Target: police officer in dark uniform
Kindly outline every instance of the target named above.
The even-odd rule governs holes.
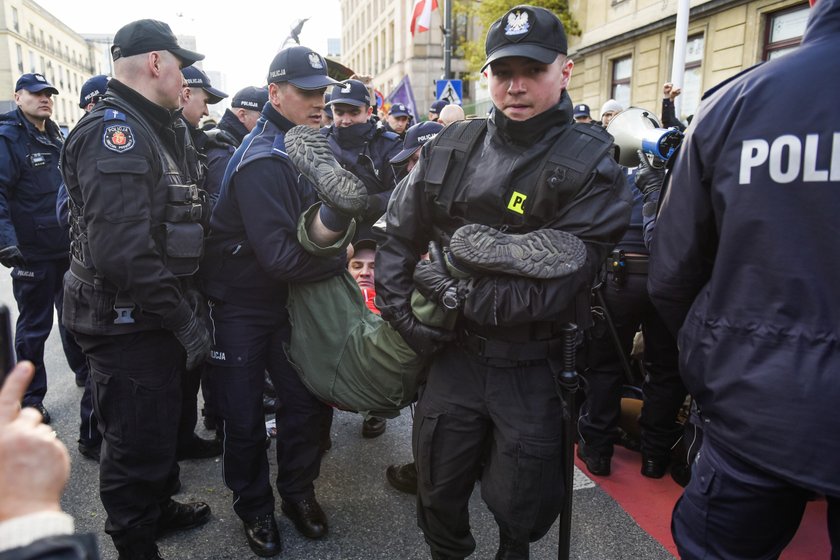
[[[649,283],[650,295],[671,330],[679,335],[681,375],[699,407],[705,434],[688,486],[675,507],[672,524],[675,543],[682,558],[778,558],[798,529],[807,502],[816,494],[826,495],[828,527],[833,559],[840,555],[840,415],[836,412],[840,397],[840,302],[836,288],[840,282],[840,260],[836,259],[840,200],[840,161],[837,157],[840,108],[833,93],[840,85],[840,0],[818,0],[812,11],[800,46],[795,51],[744,72],[706,95],[675,159],[653,238]],[[802,84],[818,84],[828,93],[807,99],[808,111],[790,111],[802,103]],[[756,107],[774,118],[755,118]]]
[[[360,236],[365,237],[371,225],[384,214],[389,199],[398,180],[389,161],[401,151],[402,142],[400,136],[377,126],[370,120],[373,110],[370,103],[370,94],[367,87],[360,81],[351,79],[333,87],[329,106],[333,114],[333,125],[322,129],[339,164],[362,180],[365,185],[368,196],[368,207],[359,228]]]
[[[430,106],[428,114],[428,120],[433,122],[437,122],[439,120],[440,114],[443,108],[449,104],[447,100],[439,99],[441,100],[435,100]]]
[[[181,92],[181,119],[188,132],[190,142],[187,147],[187,160],[193,182],[200,188],[209,208],[210,202],[206,190],[208,171],[206,151],[209,140],[208,135],[199,126],[201,118],[209,114],[208,105],[216,104],[229,96],[212,86],[208,76],[194,65],[182,69],[185,85]],[[198,395],[203,367],[199,366],[182,376],[182,404],[179,425],[177,456],[179,460],[215,457],[222,453],[221,441],[215,438],[209,439],[201,438],[195,431],[198,415]],[[209,210],[203,221],[209,225]]]
[[[279,51],[270,65],[268,80],[269,99],[257,124],[231,158],[211,220],[211,232],[202,266],[203,288],[212,301],[211,314],[214,327],[214,347],[207,369],[212,407],[223,420],[225,484],[233,491],[233,508],[243,521],[249,546],[259,556],[273,556],[281,551],[281,541],[275,517],[275,499],[270,485],[262,403],[264,371],[268,371],[278,395],[277,429],[277,488],[282,500],[282,510],[306,538],[322,538],[328,531],[327,519],[315,497],[314,480],[319,476],[321,428],[333,411],[310,393],[288,361],[282,346],[290,341],[290,325],[286,308],[288,282],[316,282],[336,275],[346,267],[345,254],[326,259],[309,255],[295,238],[299,216],[318,200],[315,190],[287,158],[284,141],[285,133],[297,124],[319,128],[325,88],[337,82],[328,77],[325,58],[309,49],[298,45]]]
[[[261,114],[262,109],[268,100],[268,93],[265,87],[260,88],[252,86],[248,86],[237,92],[233,97],[230,108],[226,109],[217,127],[206,132],[208,141],[205,146],[207,162],[207,179],[205,183],[205,189],[213,203],[217,199],[226,167],[235,150],[241,143],[244,138],[255,126]]]
[[[495,107],[489,118],[451,123],[424,147],[419,164],[395,191],[387,213],[386,238],[377,252],[377,304],[383,315],[418,353],[434,356],[415,413],[413,445],[418,477],[418,521],[435,558],[464,558],[472,553],[476,544],[470,532],[467,505],[476,480],[481,479],[482,495],[500,527],[499,559],[529,558],[529,543],[542,537],[554,522],[562,503],[561,401],[554,385],[561,325],[567,321],[585,325],[589,314],[588,289],[606,255],[627,228],[631,204],[621,171],[608,154],[612,139],[599,127],[572,124],[572,104],[566,91],[574,63],[566,57],[566,35],[559,19],[546,9],[518,5],[492,24],[487,34],[486,49],[491,97]],[[453,231],[470,222],[521,233],[552,227],[578,236],[587,248],[586,264],[570,276],[546,281],[506,275],[512,260],[499,259],[499,274],[461,281],[427,276],[434,268],[414,266],[431,239],[446,246]],[[447,308],[459,310],[458,342],[441,344],[442,335],[419,323],[410,310],[410,297],[415,283]]]
[[[0,232],[0,263],[11,270],[13,290],[19,311],[15,335],[15,348],[18,360],[30,360],[36,365],[36,373],[23,399],[23,405],[38,408],[47,424],[51,418],[43,403],[47,388],[47,376],[44,364],[44,346],[53,325],[54,308],[58,310],[60,334],[65,355],[78,381],[83,384],[88,374],[84,355],[60,322],[62,302],[62,278],[69,265],[68,256],[69,242],[67,230],[61,227],[56,216],[55,203],[61,181],[59,158],[63,140],[58,127],[51,119],[56,89],[40,74],[29,73],[21,76],[15,85],[15,102],[19,108],[0,116]]]
[[[641,174],[636,184],[637,168],[623,167],[634,203],[629,228],[607,259],[602,277],[596,289],[600,293],[595,308],[599,320],[588,333],[584,377],[586,381],[586,396],[578,422],[579,438],[578,454],[592,474],[603,476],[610,475],[614,443],[619,440],[622,392],[624,383],[635,383],[636,379],[627,379],[626,365],[630,362],[619,354],[629,357],[635,334],[641,324],[644,341],[644,370],[646,377],[641,384],[645,402],[640,416],[642,459],[641,474],[651,478],[661,478],[666,473],[673,447],[679,439],[682,429],[675,419],[685,400],[686,390],[680,378],[677,364],[678,354],[675,340],[649,299],[647,290],[648,250],[643,240],[642,191],[648,182],[659,182],[659,177],[651,173]]]
[[[401,103],[394,103],[390,108],[384,122],[383,127],[386,131],[397,134],[402,142],[404,141],[407,130],[411,124],[412,116],[405,104]]]
[[[210,335],[201,317],[200,299],[193,286],[204,234],[200,221],[204,210],[195,184],[190,184],[186,161],[187,130],[177,126],[182,67],[204,57],[181,47],[167,24],[153,20],[139,20],[122,27],[114,36],[112,51],[115,74],[102,101],[70,132],[62,156],[62,174],[71,199],[71,267],[65,276],[64,323],[76,337],[89,359],[96,411],[104,437],[100,470],[100,495],[107,514],[106,531],[111,535],[121,560],[160,558],[155,541],[161,534],[203,524],[211,515],[206,503],[179,504],[170,498],[180,486],[176,458],[176,437],[181,404],[181,375],[203,361],[210,351]]]

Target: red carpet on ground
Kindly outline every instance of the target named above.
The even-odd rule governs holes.
[[[575,461],[578,468],[589,477],[614,499],[635,520],[637,524],[665,547],[669,551],[677,557],[677,551],[671,535],[670,524],[673,507],[683,490],[668,476],[658,480],[643,477],[640,473],[640,454],[616,446],[612,462],[612,474],[607,477],[599,477],[590,474],[583,463],[576,457]],[[781,560],[813,560],[830,558],[830,548],[826,524],[826,505],[823,500],[809,503],[802,522],[794,539],[781,556]]]

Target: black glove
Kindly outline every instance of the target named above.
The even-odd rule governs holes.
[[[450,275],[440,248],[434,241],[429,243],[429,261],[423,260],[416,266],[414,274],[414,282],[418,291],[429,299],[441,304],[448,309],[458,309],[462,307],[472,285],[471,281],[455,279]]]
[[[410,309],[399,315],[389,319],[389,323],[400,335],[412,350],[421,357],[428,357],[440,350],[444,342],[455,341],[455,333],[426,325],[419,321]]]
[[[210,353],[212,343],[209,331],[203,319],[199,304],[203,301],[189,292],[185,293],[185,301],[181,303],[175,311],[164,319],[163,326],[172,331],[187,353],[186,362],[187,370],[191,370],[203,363]]]
[[[22,254],[17,246],[8,246],[0,251],[0,263],[7,268],[20,267],[26,267],[26,262]]]
[[[660,191],[665,175],[665,168],[658,168],[650,165],[647,158],[641,150],[637,150],[640,160],[640,165],[635,177],[635,184],[637,189],[644,195],[648,195],[655,191]]]

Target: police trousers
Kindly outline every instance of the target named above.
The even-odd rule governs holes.
[[[172,333],[166,329],[119,335],[93,335],[74,333],[89,360],[95,411],[103,438],[100,466],[100,496],[107,515],[105,530],[112,538],[118,550],[127,550],[153,542],[161,505],[167,502],[179,487],[179,469],[176,459],[176,437],[181,401],[181,376],[185,368],[185,351]]]
[[[475,550],[475,542],[470,531],[468,503],[476,481],[481,479],[481,496],[493,514],[502,533],[515,540],[536,542],[548,531],[559,513],[564,490],[562,456],[562,408],[547,361],[517,363],[488,360],[475,356],[453,342],[432,360],[426,386],[422,387],[415,413],[413,433],[413,450],[418,472],[418,522],[433,553],[458,558],[467,556]]]
[[[795,534],[799,526],[808,500],[814,498],[814,493],[785,481],[741,459],[706,437],[693,466],[691,479],[674,509],[672,521],[672,533],[680,555],[685,560],[697,560],[711,558],[726,560],[768,560],[778,558]],[[831,560],[840,560],[840,496],[828,496],[827,525],[832,549]]]
[[[621,346],[620,351],[616,346],[605,319],[599,320],[591,330],[586,349],[586,369],[584,373],[586,399],[582,405],[578,426],[579,435],[589,449],[600,455],[611,456],[613,444],[616,440],[621,409],[622,387],[627,381],[618,351],[629,357],[635,334],[641,324],[645,344],[644,364],[647,375],[642,387],[644,402],[640,422],[642,434],[642,452],[653,457],[669,457],[671,447],[679,440],[681,428],[676,422],[676,417],[684,401],[687,392],[679,375],[676,342],[650,301],[646,286],[647,274],[628,274],[623,284],[617,284],[610,273],[602,290],[606,305],[616,328]]]
[[[69,365],[79,379],[85,379],[89,373],[85,357],[77,343],[64,327],[61,320],[63,301],[63,277],[69,266],[69,258],[63,258],[43,261],[32,261],[24,268],[16,267],[11,272],[14,296],[19,310],[15,335],[15,349],[18,360],[30,360],[35,366],[35,374],[23,399],[24,406],[41,404],[47,391],[47,376],[44,364],[44,354],[45,344],[54,323],[54,307],[58,315],[58,328],[64,352]]]
[[[320,473],[320,442],[321,428],[332,414],[332,408],[322,403],[308,391],[287,359],[283,346],[289,343],[290,327],[286,310],[260,309],[239,306],[225,302],[211,302],[214,345],[211,356],[204,368],[211,400],[210,407],[222,420],[224,481],[233,493],[233,506],[237,515],[245,521],[275,511],[275,502],[269,479],[269,466],[266,450],[266,430],[262,403],[264,375],[267,370],[277,392],[279,404],[276,417],[277,435],[276,443],[278,471],[276,483],[279,494],[285,501],[296,502],[314,495],[314,481]]]

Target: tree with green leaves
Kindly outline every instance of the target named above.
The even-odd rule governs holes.
[[[512,8],[523,3],[548,9],[555,13],[560,19],[563,24],[568,35],[580,35],[580,28],[569,11],[568,0],[534,0],[527,2],[520,0],[483,0],[479,1],[463,0],[455,0],[452,11],[456,14],[466,16],[467,21],[477,20],[483,32],[473,40],[466,40],[465,35],[459,38],[458,48],[461,50],[471,72],[478,73],[485,60],[484,43],[485,33],[491,24]]]

